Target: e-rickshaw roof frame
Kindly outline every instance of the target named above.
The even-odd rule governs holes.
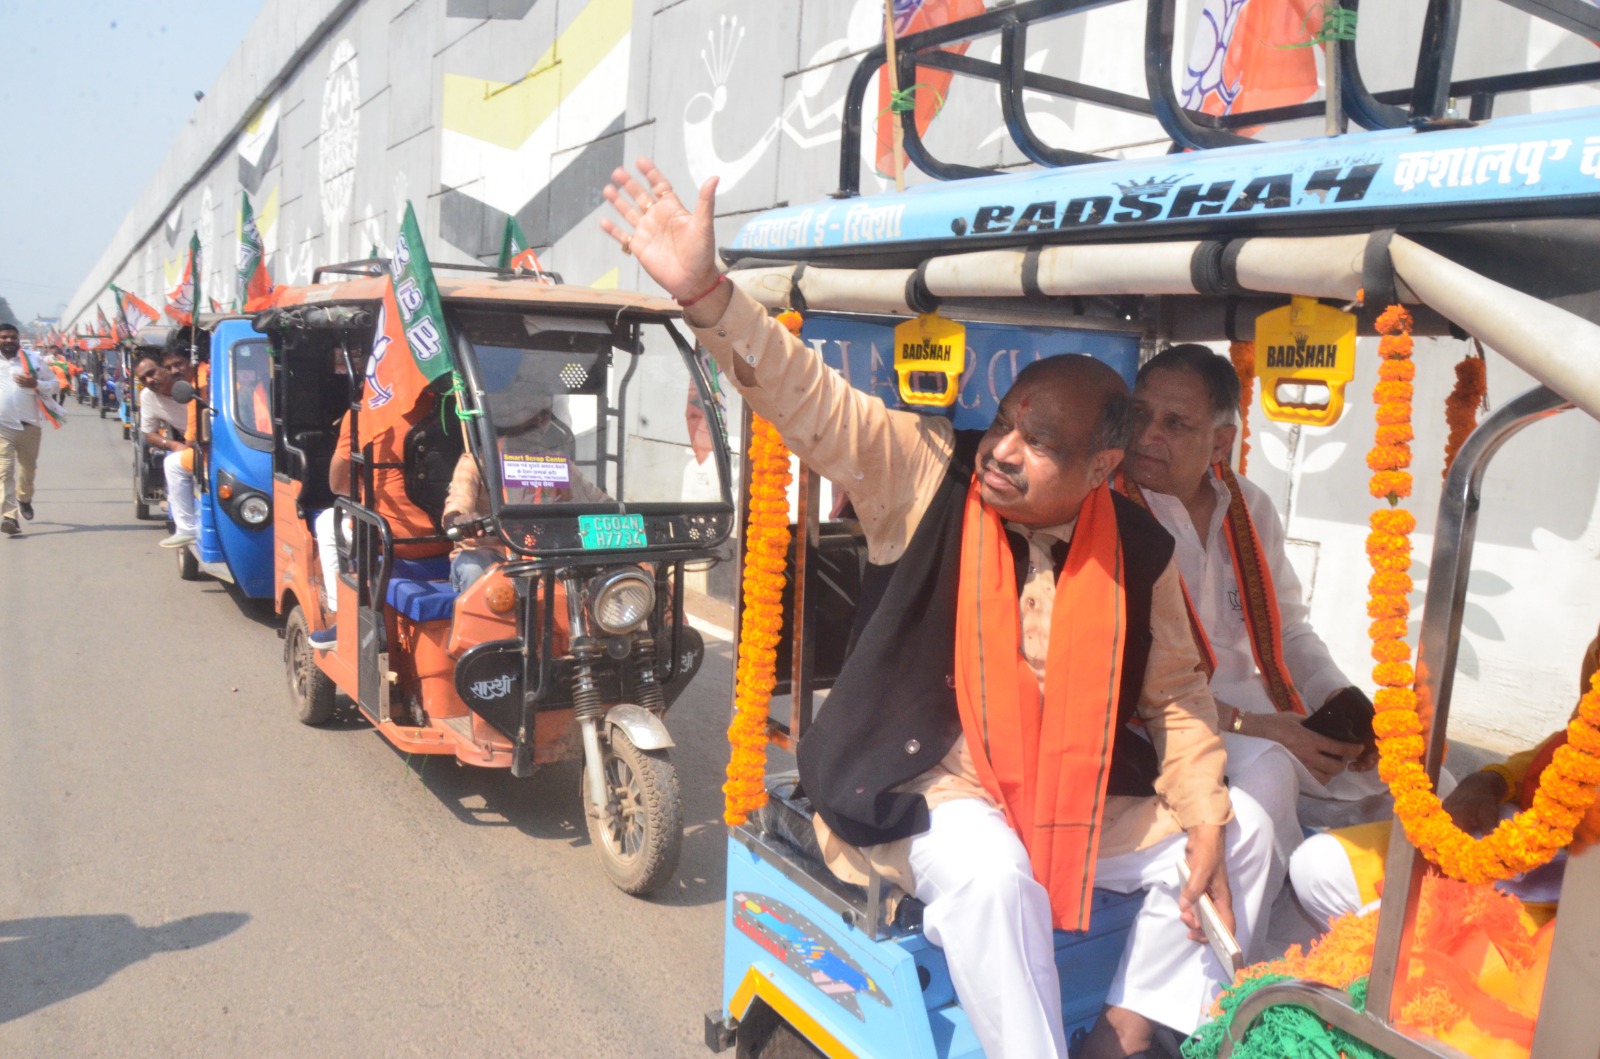
[[[1326,115],[1327,100],[1215,116],[1183,107],[1174,81],[1176,0],[1147,1],[1144,44],[1145,98],[1025,69],[1029,26],[1130,0],[1028,0],[896,39],[896,70],[900,85],[915,85],[919,66],[995,83],[1000,95],[1003,118],[1014,145],[1028,160],[1050,168],[1109,160],[1104,156],[1044,143],[1026,117],[1025,92],[1100,106],[1157,119],[1177,149],[1201,149],[1261,142],[1236,130]],[[1546,69],[1451,80],[1463,0],[1429,0],[1411,88],[1371,92],[1365,87],[1354,40],[1337,41],[1339,112],[1368,130],[1452,123],[1446,112],[1452,99],[1470,99],[1469,121],[1488,119],[1498,95],[1600,80],[1600,61]],[[871,80],[887,63],[886,46],[880,43],[863,54],[847,90],[841,128],[839,182],[834,198],[859,196],[864,99]],[[1600,10],[1576,0],[1499,0],[1509,6],[1600,44]],[[914,110],[899,113],[908,161],[939,181],[988,176],[999,170],[942,161],[929,150],[917,129]],[[941,47],[999,33],[1001,57],[996,63],[943,51]],[[1345,10],[1358,11],[1360,0],[1341,0]]]

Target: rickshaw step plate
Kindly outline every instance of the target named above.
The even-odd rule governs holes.
[[[472,739],[472,720],[470,714],[452,717],[436,718],[429,718],[435,725],[446,727],[466,741]]]

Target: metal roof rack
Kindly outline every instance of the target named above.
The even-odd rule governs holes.
[[[1028,0],[896,39],[896,61],[899,84],[916,84],[918,66],[994,83],[999,90],[1004,121],[1014,144],[1025,157],[1041,166],[1058,167],[1106,160],[1103,156],[1045,142],[1030,125],[1023,99],[1025,91],[1156,118],[1177,149],[1205,149],[1258,142],[1240,130],[1327,114],[1326,100],[1217,116],[1184,108],[1174,81],[1176,0],[1147,0],[1144,51],[1146,96],[1142,97],[1026,69],[1027,33],[1032,25],[1132,0]],[[1429,0],[1411,87],[1372,93],[1366,88],[1353,39],[1336,44],[1339,112],[1360,127],[1374,129],[1445,123],[1451,99],[1469,99],[1468,122],[1490,118],[1496,98],[1506,93],[1600,81],[1600,61],[1452,81],[1463,0]],[[881,43],[863,54],[847,91],[841,139],[838,199],[859,195],[863,104],[872,77],[886,65],[886,47]],[[1504,4],[1600,44],[1600,9],[1579,0],[1499,0]],[[918,134],[913,111],[899,113],[907,161],[939,181],[986,176],[996,171],[937,158]],[[1000,38],[1000,59],[992,62],[942,50],[947,46],[997,34]],[[1358,11],[1360,0],[1342,0],[1344,9]]]

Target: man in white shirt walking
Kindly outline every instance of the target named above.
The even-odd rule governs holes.
[[[1228,462],[1237,431],[1240,385],[1230,360],[1192,343],[1167,349],[1141,367],[1134,394],[1137,431],[1125,465],[1129,493],[1144,503],[1176,540],[1176,560],[1215,661],[1211,684],[1227,749],[1229,785],[1252,795],[1274,815],[1275,854],[1285,863],[1302,838],[1301,825],[1342,826],[1381,817],[1389,812],[1389,792],[1377,773],[1371,701],[1344,675],[1309,622],[1300,583],[1285,553],[1283,525],[1264,491],[1231,471]]]
[[[59,384],[55,376],[21,347],[19,330],[12,324],[0,323],[0,478],[3,482],[3,496],[0,500],[0,532],[13,537],[21,532],[20,521],[34,519],[32,500],[38,456],[42,437],[40,398],[49,398],[57,392]]]

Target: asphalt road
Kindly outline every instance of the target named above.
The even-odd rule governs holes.
[[[298,725],[288,705],[276,617],[216,582],[181,583],[172,554],[156,547],[163,524],[133,520],[128,449],[117,427],[69,400],[67,427],[44,438],[34,521],[0,551],[0,1056],[703,1056],[702,1013],[718,1004],[725,844],[720,793],[731,670],[727,645],[712,643],[704,670],[670,715],[689,826],[683,862],[671,887],[647,902],[620,894],[604,878],[583,826],[575,767],[548,768],[527,781],[434,758],[408,761],[359,719],[316,730]]]

